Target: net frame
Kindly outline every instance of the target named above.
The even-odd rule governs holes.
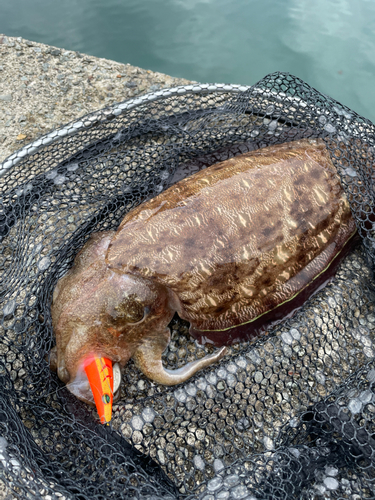
[[[227,151],[219,153],[231,156],[244,150],[303,137],[321,137],[326,143],[350,201],[354,217],[362,235],[368,263],[373,263],[374,236],[372,230],[374,135],[373,124],[335,101],[319,93],[300,80],[287,74],[276,73],[268,76],[254,86],[197,84],[154,92],[90,114],[42,137],[13,154],[0,165],[0,179],[17,177],[17,169],[24,171],[35,162],[41,165],[32,172],[32,181],[6,186],[0,216],[2,240],[13,236],[11,228],[30,223],[30,213],[40,197],[42,178],[47,192],[53,188],[55,194],[65,181],[62,177],[70,171],[75,176],[79,165],[96,152],[102,159],[111,155],[122,143],[130,144],[143,135],[162,134],[174,140],[164,143],[161,154],[157,141],[153,143],[153,150],[158,152],[155,171],[150,171],[148,181],[154,187],[145,192],[139,186],[142,174],[133,173],[130,185],[122,184],[115,202],[107,197],[104,189],[95,193],[95,207],[73,232],[74,238],[59,242],[59,251],[43,255],[37,244],[32,255],[34,261],[29,263],[22,248],[24,240],[17,238],[18,266],[33,271],[38,279],[24,284],[29,295],[37,298],[38,306],[31,305],[26,313],[34,312],[31,318],[23,313],[17,317],[18,301],[12,297],[13,278],[11,266],[3,269],[3,307],[2,327],[8,334],[3,343],[8,350],[0,369],[2,388],[1,406],[2,446],[2,475],[14,494],[38,498],[49,495],[53,498],[64,497],[89,498],[133,497],[143,498],[161,495],[177,496],[181,493],[153,460],[134,450],[118,432],[102,428],[87,418],[87,409],[81,406],[68,394],[57,400],[49,394],[62,389],[52,375],[47,387],[35,387],[35,380],[49,376],[44,355],[35,355],[36,351],[47,353],[52,344],[50,318],[44,316],[53,284],[68,270],[77,251],[92,231],[115,226],[128,209],[172,184],[181,162],[192,171],[189,161],[194,157],[194,168],[202,168],[215,159],[222,129]],[[106,472],[109,477],[99,480],[100,473],[85,465],[86,477],[77,480],[77,471],[72,475],[68,467],[59,472],[59,461],[45,460],[46,444],[38,443],[43,431],[36,420],[32,422],[33,435],[25,425],[29,418],[30,404],[33,412],[60,429],[74,429],[66,439],[70,443],[69,450],[83,449],[95,464],[103,462],[101,473]],[[265,486],[263,477],[261,490],[246,485],[246,491],[269,498],[279,497],[283,494],[304,495],[303,489],[275,486],[274,479]],[[292,469],[296,454],[282,449],[287,445],[281,440],[278,445],[279,453]],[[137,123],[137,118],[156,103],[161,104],[156,116]],[[19,360],[32,371],[32,377],[17,385],[22,367],[14,368]],[[132,116],[128,127],[112,127],[113,122],[121,116]],[[90,143],[81,144],[80,139],[88,131],[101,130]],[[39,323],[34,336],[29,334],[24,321],[27,316],[28,322]],[[361,380],[363,370],[372,371],[368,362],[354,375]],[[172,101],[191,97],[188,107]],[[275,462],[275,455],[260,455],[268,462]],[[129,199],[128,193],[137,185],[136,198]],[[321,406],[317,402],[313,420],[317,421]],[[54,158],[56,144],[66,146]],[[205,482],[209,494],[220,493],[219,489],[209,490],[210,482]],[[75,407],[73,415],[58,410]],[[59,408],[52,414],[47,411],[54,403]],[[330,423],[337,418],[326,410]],[[188,140],[194,142],[194,147],[185,147]],[[211,142],[213,133],[217,140],[213,148]],[[56,196],[47,202],[62,202]],[[167,117],[161,112],[163,103],[167,111]],[[179,149],[179,158],[176,162],[176,142]],[[295,483],[289,476],[284,484]],[[190,493],[186,482],[183,494]],[[93,194],[84,197],[81,189],[81,202]],[[371,491],[372,480],[365,485]],[[84,210],[78,199],[77,209]],[[121,482],[118,478],[120,466],[122,471]],[[215,99],[213,109],[210,99],[213,95]],[[222,124],[229,117],[230,126]],[[193,487],[194,496],[201,490]],[[224,470],[235,467],[235,461]],[[53,165],[46,170],[47,160]],[[101,171],[110,171],[105,164]],[[259,469],[259,461],[252,459]],[[148,153],[145,139],[144,150]]]

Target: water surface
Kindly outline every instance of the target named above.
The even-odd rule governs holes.
[[[375,121],[375,0],[245,0],[105,0],[0,0],[0,32],[123,62],[128,62],[148,69],[203,82],[219,82],[253,84],[268,73],[276,71],[288,71],[300,77],[319,90],[342,102],[361,114]]]

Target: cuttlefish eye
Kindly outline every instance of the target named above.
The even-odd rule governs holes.
[[[150,312],[150,308],[146,306],[146,307],[143,308],[143,313],[142,318],[137,321],[130,324],[134,325],[137,325],[143,322]]]
[[[114,324],[119,324],[123,325],[125,323],[133,324],[137,324],[144,320],[150,311],[150,308],[143,304],[133,296],[129,296],[119,304],[114,307],[110,314],[112,317]]]

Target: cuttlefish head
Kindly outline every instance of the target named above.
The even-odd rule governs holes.
[[[94,234],[86,244],[76,258],[73,266],[64,277],[59,280],[54,291],[51,311],[53,327],[56,338],[56,347],[51,351],[50,360],[51,369],[56,370],[59,377],[76,397],[87,403],[96,405],[102,423],[110,421],[114,396],[120,384],[120,370],[132,356],[136,364],[147,377],[160,384],[173,385],[183,382],[199,370],[219,360],[225,353],[225,348],[203,358],[191,362],[175,370],[167,370],[162,363],[162,354],[168,345],[170,338],[169,323],[178,307],[179,301],[172,291],[162,284],[135,274],[123,273],[106,265],[105,255],[112,237],[112,232]]]
[[[164,331],[173,316],[174,311],[170,304],[170,296],[166,288],[137,276],[119,273],[106,267],[104,256],[110,240],[111,233],[100,233],[93,237],[78,255],[72,268],[58,283],[54,291],[52,307],[52,318],[54,331],[56,338],[56,347],[51,353],[50,361],[52,369],[56,369],[59,377],[77,398],[90,404],[96,404],[102,422],[110,421],[113,398],[120,385],[120,367],[125,365],[146,337],[152,336],[152,332]]]

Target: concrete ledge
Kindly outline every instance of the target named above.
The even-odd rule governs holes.
[[[48,132],[90,112],[116,102],[120,102],[128,98],[164,88],[192,83],[185,79],[177,78],[137,67],[58,48],[18,38],[9,37],[0,34],[0,163],[12,153],[29,142]]]

